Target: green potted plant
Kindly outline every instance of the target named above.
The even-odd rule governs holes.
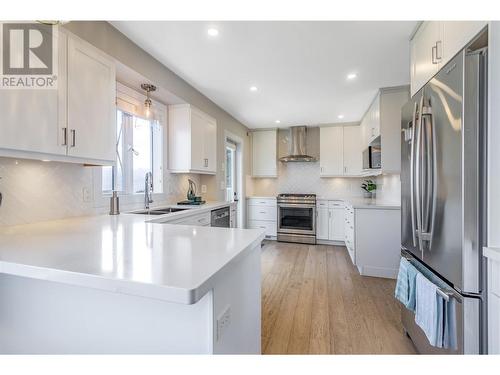
[[[372,180],[365,180],[365,181],[361,186],[361,188],[365,191],[364,193],[364,197],[367,198],[375,198],[377,186],[375,182]]]

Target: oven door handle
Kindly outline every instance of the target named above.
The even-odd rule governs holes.
[[[316,208],[316,205],[314,204],[295,203],[294,203],[278,203],[278,207],[289,208]]]

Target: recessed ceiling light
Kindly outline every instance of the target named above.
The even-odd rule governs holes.
[[[341,114],[341,115],[336,116],[339,118],[337,119],[343,119],[344,117],[345,116]]]
[[[280,122],[280,120],[275,120],[275,123],[279,124]]]
[[[251,86],[249,89],[251,90],[249,91],[255,92],[259,89],[255,86]]]
[[[219,32],[216,28],[209,28],[207,31],[207,33],[208,35],[213,37],[218,36]]]
[[[347,75],[347,79],[350,80],[354,79],[358,76],[357,75],[356,73],[351,73]]]

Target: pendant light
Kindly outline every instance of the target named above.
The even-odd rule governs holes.
[[[150,97],[150,93],[156,91],[156,86],[150,84],[144,83],[146,84],[141,84],[141,88],[145,91],[146,91],[146,99],[144,103],[145,113],[146,117],[149,118],[151,117],[151,113],[152,101]]]

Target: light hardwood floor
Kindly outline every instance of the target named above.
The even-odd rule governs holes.
[[[400,309],[393,296],[395,280],[360,276],[354,267],[344,247],[318,245],[314,246],[266,241],[262,251],[262,353],[270,354],[414,354],[415,350],[410,340],[404,335],[400,319]]]

